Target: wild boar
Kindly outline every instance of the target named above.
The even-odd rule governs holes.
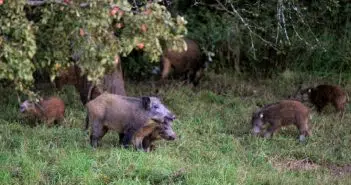
[[[309,101],[315,106],[316,106],[318,112],[320,113],[324,107],[330,103],[334,106],[337,111],[341,113],[341,117],[343,117],[345,110],[345,106],[348,100],[347,94],[341,88],[341,87],[334,85],[319,85],[316,87],[310,87],[302,90],[295,96],[303,101]]]
[[[142,148],[145,152],[149,152],[153,150],[154,150],[155,146],[153,143],[157,140],[163,139],[168,140],[174,140],[176,139],[176,135],[172,128],[172,122],[170,121],[160,122],[156,120],[152,120],[150,119],[146,125],[140,129],[134,134],[133,139],[132,141],[134,146],[138,149]]]
[[[205,55],[202,54],[200,49],[197,43],[191,39],[185,38],[185,41],[187,45],[187,50],[182,52],[174,51],[170,49],[165,50],[161,58],[161,70],[162,68],[161,79],[163,81],[167,78],[172,68],[173,68],[175,74],[180,74],[184,75],[187,81],[193,83],[194,86],[197,86],[202,75],[202,69],[206,67],[206,60]],[[196,74],[200,72],[201,74]]]
[[[23,113],[28,116],[40,119],[42,121],[48,125],[48,126],[52,126],[54,122],[58,123],[58,122],[63,120],[64,118],[65,107],[64,103],[60,98],[56,97],[50,97],[42,100],[37,103],[31,102],[28,100],[24,101],[20,106],[20,112]]]
[[[300,102],[292,100],[283,100],[269,105],[267,105],[253,113],[251,122],[252,126],[252,131],[255,135],[260,133],[264,126],[268,124],[268,127],[264,134],[264,137],[269,137],[273,136],[274,132],[278,131],[281,127],[286,126],[293,124],[297,127],[300,133],[299,141],[304,141],[306,136],[310,136],[311,132],[309,126],[309,118],[310,110]]]
[[[75,64],[75,65],[70,66],[66,69],[60,71],[58,76],[55,79],[55,84],[58,89],[65,85],[74,85],[76,89],[79,93],[82,104],[85,105],[89,101],[97,97],[103,92],[107,92],[111,93],[125,96],[126,94],[125,90],[122,70],[119,57],[117,63],[111,70],[107,71],[102,80],[102,83],[92,87],[92,83],[87,79],[87,75],[83,75],[81,70],[79,66]]]
[[[155,120],[159,122],[167,122],[175,120],[175,115],[164,105],[161,102],[157,97],[127,97],[108,93],[104,93],[87,103],[86,106],[88,112],[89,120],[88,124],[91,123],[91,134],[90,138],[92,147],[97,147],[101,138],[105,135],[108,130],[113,130],[120,134],[120,142],[125,148],[129,145],[135,133],[141,128],[148,124],[148,120]]]
[[[64,85],[72,85],[76,87],[76,85],[80,82],[81,74],[81,69],[76,65],[72,65],[68,67],[59,71],[58,76],[55,77],[54,82],[57,89],[61,90]]]

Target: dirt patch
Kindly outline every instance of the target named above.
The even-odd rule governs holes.
[[[287,159],[289,160],[284,160],[273,162],[272,163],[273,167],[281,171],[284,170],[302,171],[309,170],[314,170],[319,168],[320,166],[320,165],[313,163],[311,160],[307,159],[298,160],[294,159]]]
[[[333,175],[338,176],[350,175],[351,173],[351,164],[347,164],[349,165],[340,166],[334,165],[329,165],[328,168]]]
[[[319,168],[328,169],[332,175],[340,177],[343,176],[347,175],[351,175],[351,164],[344,165],[342,166],[338,166],[334,164],[324,165],[319,165],[308,159],[297,160],[295,159],[284,159],[282,160],[273,161],[271,162],[273,166],[273,167],[280,171],[288,170],[295,171],[305,171],[319,169]]]

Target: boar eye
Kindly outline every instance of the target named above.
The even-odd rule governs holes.
[[[157,105],[153,105],[154,110],[155,109],[158,109],[160,107]]]

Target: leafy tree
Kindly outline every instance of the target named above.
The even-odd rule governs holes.
[[[106,70],[117,62],[119,55],[126,56],[135,49],[140,50],[148,57],[150,62],[157,62],[165,47],[170,47],[176,50],[183,50],[186,46],[182,38],[186,31],[186,22],[182,16],[172,17],[165,7],[155,2],[148,2],[143,6],[135,8],[126,0],[43,0],[39,1],[21,0],[12,1],[8,0],[0,0],[0,80],[5,79],[13,81],[16,89],[29,94],[33,93],[29,90],[33,83],[33,72],[38,69],[48,69],[52,80],[59,70],[74,63],[78,64],[84,73],[88,74],[88,79],[96,82],[104,74]]]

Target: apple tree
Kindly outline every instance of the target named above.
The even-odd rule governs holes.
[[[186,22],[182,16],[172,17],[164,6],[152,1],[147,1],[143,7],[134,7],[126,0],[5,0],[0,0],[0,80],[8,80],[12,81],[16,89],[27,94],[32,94],[31,88],[33,84],[33,71],[43,69],[49,71],[52,80],[61,69],[75,63],[80,66],[83,72],[88,75],[88,79],[94,82],[98,81],[109,67],[113,66],[120,56],[126,56],[135,49],[142,50],[148,57],[150,62],[157,62],[165,47],[177,50],[183,50],[186,46],[182,38],[186,32]]]

